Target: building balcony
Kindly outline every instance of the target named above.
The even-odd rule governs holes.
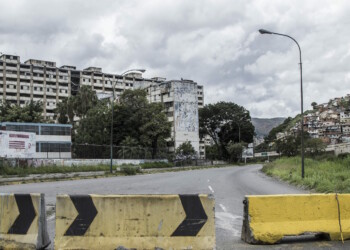
[[[59,97],[68,97],[69,96],[68,93],[59,93],[59,95],[58,93]]]
[[[7,88],[6,91],[8,93],[17,93],[17,89],[9,88]]]
[[[23,94],[30,94],[31,93],[30,89],[21,89],[20,91],[20,95]]]
[[[56,97],[56,92],[48,91],[46,93],[47,96],[52,96]]]
[[[18,64],[17,59],[12,59],[6,58],[5,61],[7,63],[13,63],[17,64],[17,62]]]
[[[69,92],[68,88],[59,88],[58,93],[61,94],[65,94]]]
[[[17,86],[17,81],[13,80],[6,80],[6,84],[8,85],[12,85]]]
[[[48,110],[54,110],[56,107],[56,105],[54,105],[50,104],[52,105],[47,105],[46,108]]]
[[[8,96],[7,94],[6,99],[9,100],[13,100],[17,101],[17,96]]]
[[[174,107],[172,106],[166,109],[168,113],[169,112],[173,112],[174,111]]]
[[[103,85],[102,83],[94,83],[94,86],[99,87],[101,87],[102,89]]]
[[[6,77],[17,78],[17,74],[10,73],[6,73]]]
[[[17,67],[14,67],[6,65],[6,70],[17,71]]]
[[[58,82],[61,83],[67,83],[68,85],[69,81],[68,79],[64,80],[66,79],[58,79]]]
[[[20,79],[30,80],[31,78],[31,76],[29,75],[20,75]]]
[[[56,78],[46,78],[46,82],[49,82],[57,84],[56,83]]]
[[[39,95],[43,97],[44,93],[42,90],[33,90],[33,94],[35,95]]]
[[[173,96],[167,97],[169,96],[163,96],[163,102],[173,102],[174,101],[174,97]]]
[[[43,77],[33,76],[33,80],[39,81],[43,81],[45,79]]]

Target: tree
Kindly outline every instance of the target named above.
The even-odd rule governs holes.
[[[285,131],[287,127],[288,127],[290,123],[293,119],[290,117],[289,117],[285,119],[283,123],[272,129],[269,133],[264,139],[267,144],[274,141],[276,138],[277,133],[279,133]]]
[[[276,140],[275,144],[276,150],[277,152],[289,157],[291,156],[295,156],[301,152],[301,135],[299,130],[299,133],[298,133],[294,135],[290,135],[282,139],[278,140]],[[311,139],[310,138],[310,134],[304,130],[303,134],[304,142],[306,142]]]
[[[344,100],[346,99],[342,97],[341,101],[340,102],[340,106],[344,108],[345,110],[349,110],[350,105],[350,101],[348,100]]]
[[[293,136],[289,136],[281,140],[277,140],[276,143],[276,150],[279,154],[280,153],[285,156],[291,157],[292,156],[296,156],[298,153],[298,145],[299,145],[295,137]]]
[[[230,142],[227,146],[227,150],[229,154],[229,157],[230,161],[235,162],[242,158],[243,148],[244,150],[244,144],[242,143],[238,143]]]
[[[220,103],[206,105],[206,106],[199,110],[199,117],[200,137],[203,138],[206,134],[210,136],[219,150],[220,155],[225,159],[229,159],[229,154],[227,150],[227,146],[229,142],[235,142],[233,143],[244,142],[242,141],[249,143],[253,141],[254,131],[254,127],[251,122],[251,118],[249,112],[243,107],[231,102],[218,102]]]
[[[182,158],[186,158],[186,159],[190,158],[194,156],[196,156],[196,152],[191,143],[192,142],[187,141],[183,143],[176,149],[176,156]]]
[[[134,90],[127,90],[123,92],[119,99],[119,103],[115,105],[114,112],[114,122],[113,126],[114,130],[114,136],[113,141],[118,145],[124,140],[127,135],[135,139],[139,142],[141,141],[141,133],[140,129],[153,115],[149,112],[147,112],[148,102],[146,95],[147,95],[146,91],[139,89]],[[145,111],[150,117],[149,118],[145,117]]]
[[[72,96],[62,100],[62,102],[57,103],[56,108],[54,111],[55,112],[54,117],[54,119],[57,119],[58,123],[63,124],[68,124],[74,125],[75,108],[74,106],[75,100],[75,96]]]
[[[129,136],[128,136],[121,142],[120,146],[122,146],[122,149],[118,150],[118,157],[123,158],[123,159],[126,158],[128,159],[137,158],[140,152],[140,146],[139,142],[135,139]]]
[[[221,160],[222,158],[222,157],[219,152],[219,149],[217,145],[212,145],[210,146],[205,146],[205,151],[206,159],[213,160]]]
[[[143,125],[140,128],[140,134],[141,132],[140,140],[141,144],[147,147],[152,147],[152,160],[157,156],[159,146],[162,144],[164,145],[165,139],[171,136],[171,125],[167,118],[166,113],[162,112],[164,108],[161,103],[149,103],[143,113],[142,120]]]
[[[87,86],[82,86],[79,91],[77,95],[75,96],[74,97],[72,105],[73,106],[74,114],[82,119],[86,116],[88,111],[95,106],[98,102],[97,95],[96,97],[96,92],[91,89],[91,87]],[[67,104],[71,104],[68,101]]]
[[[0,101],[0,121],[2,122],[6,121],[6,117],[7,117],[11,108],[11,106],[10,102],[6,101]]]
[[[254,150],[256,153],[261,152],[268,152],[270,150],[269,145],[265,142],[264,142],[260,144],[256,146],[255,146]]]
[[[44,121],[42,114],[43,110],[42,103],[39,101],[35,101],[31,100],[30,102],[26,104],[22,107],[20,105],[14,104],[11,105],[9,102],[1,102],[0,105],[0,120],[2,121],[13,122],[26,122],[39,123]]]
[[[132,140],[134,147],[147,147],[151,148],[151,157],[154,158],[157,156],[160,146],[164,146],[166,143],[165,139],[170,137],[171,125],[168,121],[166,115],[163,111],[163,105],[159,103],[149,103],[146,97],[147,93],[143,90],[138,89],[134,90],[126,90],[119,99],[119,103],[114,103],[113,126],[113,144],[124,146]],[[84,116],[80,119],[79,124],[76,129],[77,130],[76,143],[101,144],[110,144],[110,137],[112,110],[111,106],[107,100],[103,101],[99,101],[93,106],[87,105],[88,109]],[[83,107],[79,107],[80,111],[76,110],[77,106],[74,106],[74,115],[82,114]],[[66,107],[65,105],[61,112],[58,108],[57,112],[64,117],[68,114],[65,114]],[[75,96],[72,102],[74,103],[77,101]]]
[[[306,139],[305,146],[306,148],[309,153],[313,156],[317,155],[324,152],[326,148],[326,145],[321,139],[317,138],[311,138],[307,140]]]
[[[109,145],[110,143],[110,133],[111,111],[109,107],[107,106],[106,102],[101,101],[95,106],[87,111],[85,117],[80,120],[79,124],[76,128],[77,132],[75,136],[75,142],[78,144],[83,144],[88,143],[86,144]]]
[[[317,104],[316,102],[312,102],[311,105],[313,107],[313,111],[314,109],[315,111]]]
[[[106,107],[106,101],[98,101],[96,94],[89,86],[82,86],[80,90],[77,95],[66,98],[62,102],[58,103],[56,109],[53,111],[55,112],[54,117],[60,123],[66,124],[69,123],[73,126],[72,133],[72,141],[76,143],[76,135],[75,131],[80,131],[81,133],[89,127],[94,127],[94,125],[89,126],[85,124],[83,129],[80,125],[80,121],[81,123],[87,116],[90,110],[95,108],[97,105],[100,109],[102,107],[98,104],[103,102]],[[89,132],[79,135],[78,141],[81,143],[89,143],[95,136]],[[80,119],[79,124],[80,128],[77,128],[74,122],[74,117],[79,117]],[[90,117],[96,110],[89,114],[90,116],[89,120],[94,119]],[[98,123],[100,121],[95,121]]]
[[[165,139],[171,136],[171,125],[168,121],[165,113],[163,112],[164,108],[161,103],[149,103],[147,99],[147,94],[145,90],[138,89],[134,90],[127,90],[120,96],[119,103],[115,106],[114,121],[114,140],[118,146],[124,140],[127,135],[137,140],[142,147],[147,147],[151,148],[151,157],[154,158],[157,156],[160,145],[165,145]]]

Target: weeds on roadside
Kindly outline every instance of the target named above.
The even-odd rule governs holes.
[[[328,193],[329,192],[335,192],[346,193],[350,192],[350,155],[345,157],[328,157],[323,159],[321,158],[315,159],[305,158],[305,178],[301,179],[301,161],[300,157],[282,158],[267,164],[263,167],[262,171],[268,175],[277,177],[282,180],[320,192]]]

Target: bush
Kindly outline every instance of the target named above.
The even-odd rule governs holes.
[[[340,155],[339,153],[337,157],[340,159],[344,159],[348,157],[349,155],[350,157],[350,154],[348,153],[341,153]]]
[[[140,172],[140,168],[139,166],[131,165],[122,165],[121,168],[121,172],[127,175],[135,175]]]
[[[173,163],[163,162],[147,162],[149,163],[144,163],[139,165],[144,169],[159,168],[167,168],[174,167],[174,164]]]
[[[51,166],[29,167],[13,167],[6,163],[7,162],[2,163],[0,160],[0,175],[20,175],[20,176],[32,174],[38,174],[59,173],[81,172],[100,171],[108,171],[110,167],[107,165],[85,166]]]

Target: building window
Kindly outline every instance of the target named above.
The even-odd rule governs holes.
[[[40,146],[37,142],[36,152],[71,152],[71,143],[40,143]]]
[[[39,134],[39,127],[34,125],[6,125],[6,130],[12,131],[29,132]]]
[[[69,135],[71,134],[70,127],[51,126],[41,126],[41,135]]]

